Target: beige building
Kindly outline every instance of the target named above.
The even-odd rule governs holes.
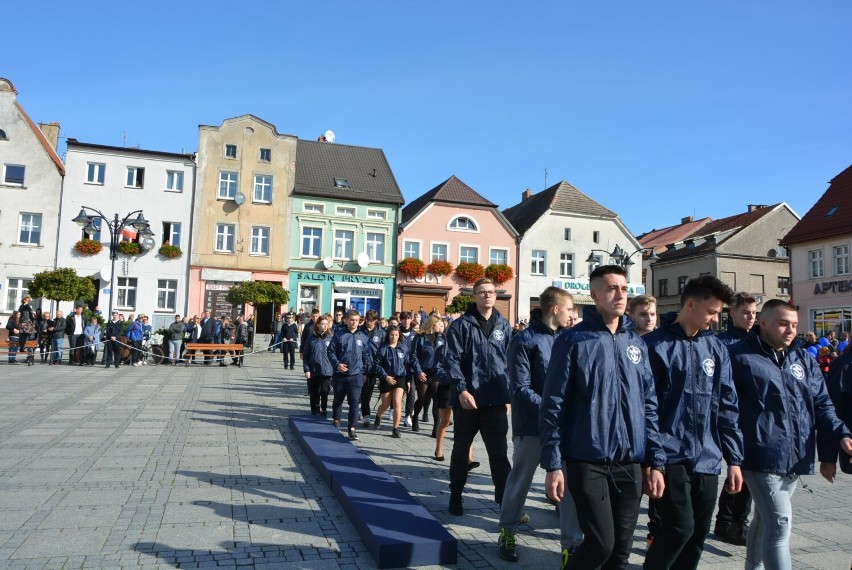
[[[230,306],[225,300],[228,289],[234,284],[249,280],[275,282],[288,289],[287,265],[290,229],[289,195],[294,185],[297,136],[279,134],[274,126],[252,115],[226,119],[221,126],[199,126],[197,187],[192,228],[193,242],[190,277],[189,309],[190,315],[210,308],[217,314],[239,315],[247,308]],[[258,331],[265,331],[269,320],[278,307],[258,307]]]
[[[798,215],[784,202],[772,206],[749,205],[746,212],[707,223],[679,241],[669,244],[664,252],[659,254],[659,260],[651,266],[653,270],[653,295],[658,298],[658,314],[679,310],[680,296],[687,281],[691,278],[703,275],[714,275],[736,291],[747,292],[758,298],[759,304],[770,298],[790,299],[790,279],[786,249],[778,245],[780,240],[799,220]],[[719,324],[723,329],[726,322]]]

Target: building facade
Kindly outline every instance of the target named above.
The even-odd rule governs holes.
[[[167,327],[177,314],[185,315],[187,309],[189,253],[192,245],[190,240],[195,173],[194,155],[84,143],[69,137],[66,157],[67,171],[63,196],[57,262],[58,267],[72,267],[82,276],[91,276],[98,293],[89,304],[92,309],[99,307],[106,316],[111,299],[113,308],[127,314],[147,313],[155,329]],[[113,275],[110,257],[111,230],[102,219],[94,219],[97,232],[90,234],[71,220],[84,208],[87,215],[96,216],[95,209],[114,224],[116,215],[121,220],[140,209],[154,235],[146,239],[130,225],[121,229],[122,241],[139,244],[140,254],[118,254]],[[93,255],[81,253],[75,244],[87,238],[103,244],[103,251]],[[162,255],[159,250],[165,243],[180,248],[182,256],[173,258]],[[69,312],[73,303],[63,303],[59,307]]]
[[[0,77],[0,284],[2,296],[1,314],[3,327],[7,318],[20,306],[22,298],[28,294],[28,288],[34,274],[55,268],[62,188],[65,166],[56,151],[60,125],[55,123],[36,125],[17,101],[17,91],[9,80]],[[32,306],[42,307],[42,299],[36,299]],[[5,327],[0,334],[6,335]]]
[[[325,313],[354,308],[363,314],[368,310],[376,310],[381,315],[390,315],[394,301],[394,275],[396,255],[396,236],[403,197],[383,152],[379,149],[312,141],[299,140],[297,146],[297,164],[292,200],[293,221],[290,230],[290,302],[292,307],[309,312],[315,308]]]
[[[252,314],[251,307],[232,306],[225,298],[230,287],[245,281],[264,281],[276,283],[287,289],[289,285],[287,265],[291,229],[289,195],[293,186],[296,156],[296,136],[278,134],[275,126],[252,115],[245,115],[224,120],[221,126],[199,126],[198,165],[194,215],[199,222],[192,225],[193,247],[190,270],[189,312],[195,314],[208,309],[219,315],[227,315],[233,318],[243,313]],[[262,334],[267,331],[275,313],[283,308],[269,305],[254,308],[257,312],[257,331]]]
[[[447,261],[455,269],[460,262],[474,262],[486,267],[493,264],[507,265],[512,268],[513,277],[496,286],[498,293],[495,308],[512,323],[517,316],[514,302],[517,246],[517,233],[495,204],[486,199],[456,177],[453,176],[408,204],[403,210],[398,241],[398,260],[415,257],[427,265],[436,260]],[[443,314],[448,303],[459,294],[472,295],[472,284],[454,271],[447,275],[437,275],[427,271],[423,277],[413,278],[398,272],[397,310],[412,311],[422,307],[428,312],[435,310]]]
[[[831,180],[828,188],[816,203],[784,238],[781,243],[790,250],[789,263],[793,302],[799,307],[799,332],[812,331],[821,336],[830,331],[852,333],[852,266],[850,262],[850,249],[852,245],[852,165]]]
[[[631,297],[645,292],[641,280],[641,246],[616,214],[593,200],[566,181],[562,181],[536,194],[529,190],[523,192],[521,202],[503,211],[520,235],[518,271],[518,314],[520,318],[528,318],[532,309],[538,307],[540,293],[549,286],[565,288],[571,292],[582,317],[582,305],[593,305],[589,292],[589,275],[596,265],[614,263],[609,254],[618,246],[629,258],[626,266]],[[588,263],[591,254],[595,257],[595,264]]]

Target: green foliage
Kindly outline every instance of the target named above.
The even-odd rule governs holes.
[[[253,306],[270,303],[276,306],[287,304],[289,300],[289,292],[278,284],[262,281],[246,281],[230,288],[226,298],[229,303],[234,304],[247,304]]]
[[[473,297],[465,295],[460,294],[453,298],[453,300],[447,305],[446,309],[446,313],[450,314],[459,313],[463,313],[467,310],[469,303],[474,302]]]
[[[91,322],[92,317],[96,317],[100,326],[103,327],[105,323],[105,320],[103,316],[94,312],[88,308],[84,308],[83,313],[83,318],[85,323],[88,324]]]
[[[90,278],[78,276],[75,270],[70,268],[61,268],[54,270],[49,270],[35,274],[29,288],[29,294],[36,298],[40,297],[56,301],[89,301],[95,298],[96,290]]]

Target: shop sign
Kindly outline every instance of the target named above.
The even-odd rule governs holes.
[[[325,273],[321,274],[313,273],[300,273],[295,274],[298,281],[321,281],[343,283],[386,284],[387,277],[366,276],[351,274],[337,274]]]
[[[573,293],[586,294],[590,294],[590,284],[588,280],[575,280],[567,279],[565,280],[553,280],[552,285],[556,287],[565,289]],[[645,295],[645,286],[642,284],[638,284],[628,283],[628,296]]]
[[[818,283],[815,285],[814,294],[825,294],[830,291],[832,293],[852,293],[852,280],[841,280],[837,281]]]
[[[408,283],[440,284],[444,276],[439,275],[435,275],[431,273],[426,273],[421,277],[415,278],[407,276],[405,277],[405,281]]]

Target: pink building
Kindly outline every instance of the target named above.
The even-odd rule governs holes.
[[[436,260],[448,261],[454,270],[448,275],[437,275],[428,271],[420,278],[410,278],[399,271],[397,275],[397,310],[418,310],[422,306],[428,313],[434,309],[443,314],[448,303],[459,294],[471,294],[472,283],[456,274],[455,270],[460,262],[474,262],[486,267],[493,264],[510,266],[513,276],[498,286],[497,310],[513,324],[516,312],[514,296],[517,267],[517,233],[495,204],[486,199],[453,175],[403,208],[399,232],[398,257],[400,261],[410,257],[420,259],[427,265]]]

